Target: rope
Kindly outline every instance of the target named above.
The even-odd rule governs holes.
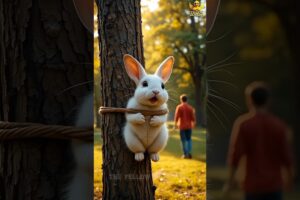
[[[28,123],[6,122],[0,121],[0,141],[9,140],[14,140],[34,138],[62,139],[76,139],[88,141],[93,141],[93,128],[81,128],[69,126],[53,125],[46,125],[34,123]],[[140,113],[145,116],[164,115],[168,113],[168,109],[162,110],[145,110],[124,108],[100,107],[99,113],[103,114],[108,113]]]
[[[105,107],[100,107],[99,112],[99,114],[114,113],[129,113],[133,114],[140,113],[144,115],[145,116],[154,116],[154,115],[158,116],[167,114],[169,112],[168,109],[162,110],[145,110],[137,109],[123,108]]]
[[[7,140],[27,139],[30,138],[39,138],[62,139],[76,139],[88,141],[93,141],[93,128],[81,128],[69,126],[50,125],[46,125],[31,123],[4,122],[0,121],[0,141]]]
[[[140,113],[144,115],[145,116],[158,116],[167,114],[169,112],[168,109],[160,110],[145,110],[137,109],[123,108],[105,107],[100,107],[99,112],[99,114],[114,113],[129,113],[133,114]],[[148,121],[147,132],[147,145],[148,145],[149,127],[149,123]],[[146,119],[147,121],[151,119]]]

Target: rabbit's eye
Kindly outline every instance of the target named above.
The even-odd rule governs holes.
[[[142,84],[143,87],[147,87],[148,86],[148,82],[146,81],[145,80]]]
[[[163,82],[161,85],[162,90],[163,89],[165,89],[165,86]]]

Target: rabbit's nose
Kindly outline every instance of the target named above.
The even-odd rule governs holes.
[[[155,90],[151,91],[156,95],[159,94],[159,91]]]

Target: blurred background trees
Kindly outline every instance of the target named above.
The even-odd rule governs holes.
[[[299,20],[299,14],[297,13],[298,5],[297,1],[254,0],[256,1],[245,0],[241,1],[235,0],[230,0],[226,1],[221,1],[221,5],[215,26],[207,38],[207,43],[208,65],[207,69],[208,85],[208,102],[211,102],[214,106],[208,104],[208,124],[209,134],[207,159],[208,169],[208,193],[212,199],[219,199],[217,194],[222,187],[222,182],[225,175],[222,170],[225,165],[229,138],[233,122],[237,116],[247,110],[244,100],[244,89],[246,85],[255,80],[261,80],[269,83],[273,91],[272,111],[277,114],[282,118],[291,126],[295,133],[293,142],[296,144],[300,142],[299,137],[297,133],[300,129],[298,119],[298,113],[300,110],[299,85],[299,51],[297,46],[299,33],[296,25]],[[299,199],[298,194],[290,193],[286,199]],[[300,152],[298,147],[295,144],[296,156]],[[216,63],[222,64],[216,68]]]
[[[100,81],[101,76],[100,69],[100,62],[99,53],[100,55],[99,46],[99,42],[98,23],[98,11],[96,3],[94,1],[94,89],[94,123],[96,128],[100,128],[100,116],[98,113],[98,111],[102,104],[101,101],[101,92]]]
[[[201,1],[201,16],[195,17],[189,15],[189,1],[180,1],[176,0],[164,1],[157,1],[156,4],[151,1],[144,0],[143,15],[143,27],[146,67],[149,71],[153,71],[167,56],[172,55],[175,57],[175,63],[173,75],[167,87],[170,95],[170,99],[169,106],[172,112],[170,114],[171,119],[173,119],[173,113],[177,104],[179,103],[179,96],[183,93],[187,94],[190,100],[190,103],[195,107],[197,115],[197,125],[205,125],[206,122],[204,113],[205,113],[204,105],[205,103],[205,86],[203,78],[204,74],[204,69],[206,62],[205,39],[205,28],[206,16],[205,1]]]

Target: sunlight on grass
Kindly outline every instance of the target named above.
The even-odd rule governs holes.
[[[94,191],[96,198],[93,199],[100,199],[102,195],[102,168],[101,170],[102,162],[102,156],[101,145],[99,141],[100,141],[100,136],[99,132],[96,132],[94,150]]]
[[[152,162],[153,178],[154,184],[157,188],[155,193],[158,200],[175,199],[206,199],[206,166],[205,162],[206,154],[206,149],[205,145],[206,141],[206,134],[205,130],[197,129],[193,131],[193,159],[181,159],[182,152],[180,144],[179,134],[178,130],[174,130],[170,131],[170,136],[167,147],[165,149],[160,155],[160,161],[156,163]],[[94,186],[96,198],[94,199],[100,199],[102,191],[102,171],[101,167],[102,163],[101,140],[99,130],[95,134],[95,144],[94,153],[95,159]]]
[[[206,199],[206,167],[205,163],[200,161],[194,160],[180,159],[163,155],[161,157],[161,161],[152,164],[153,174],[154,183],[157,188],[156,191],[156,199]]]

